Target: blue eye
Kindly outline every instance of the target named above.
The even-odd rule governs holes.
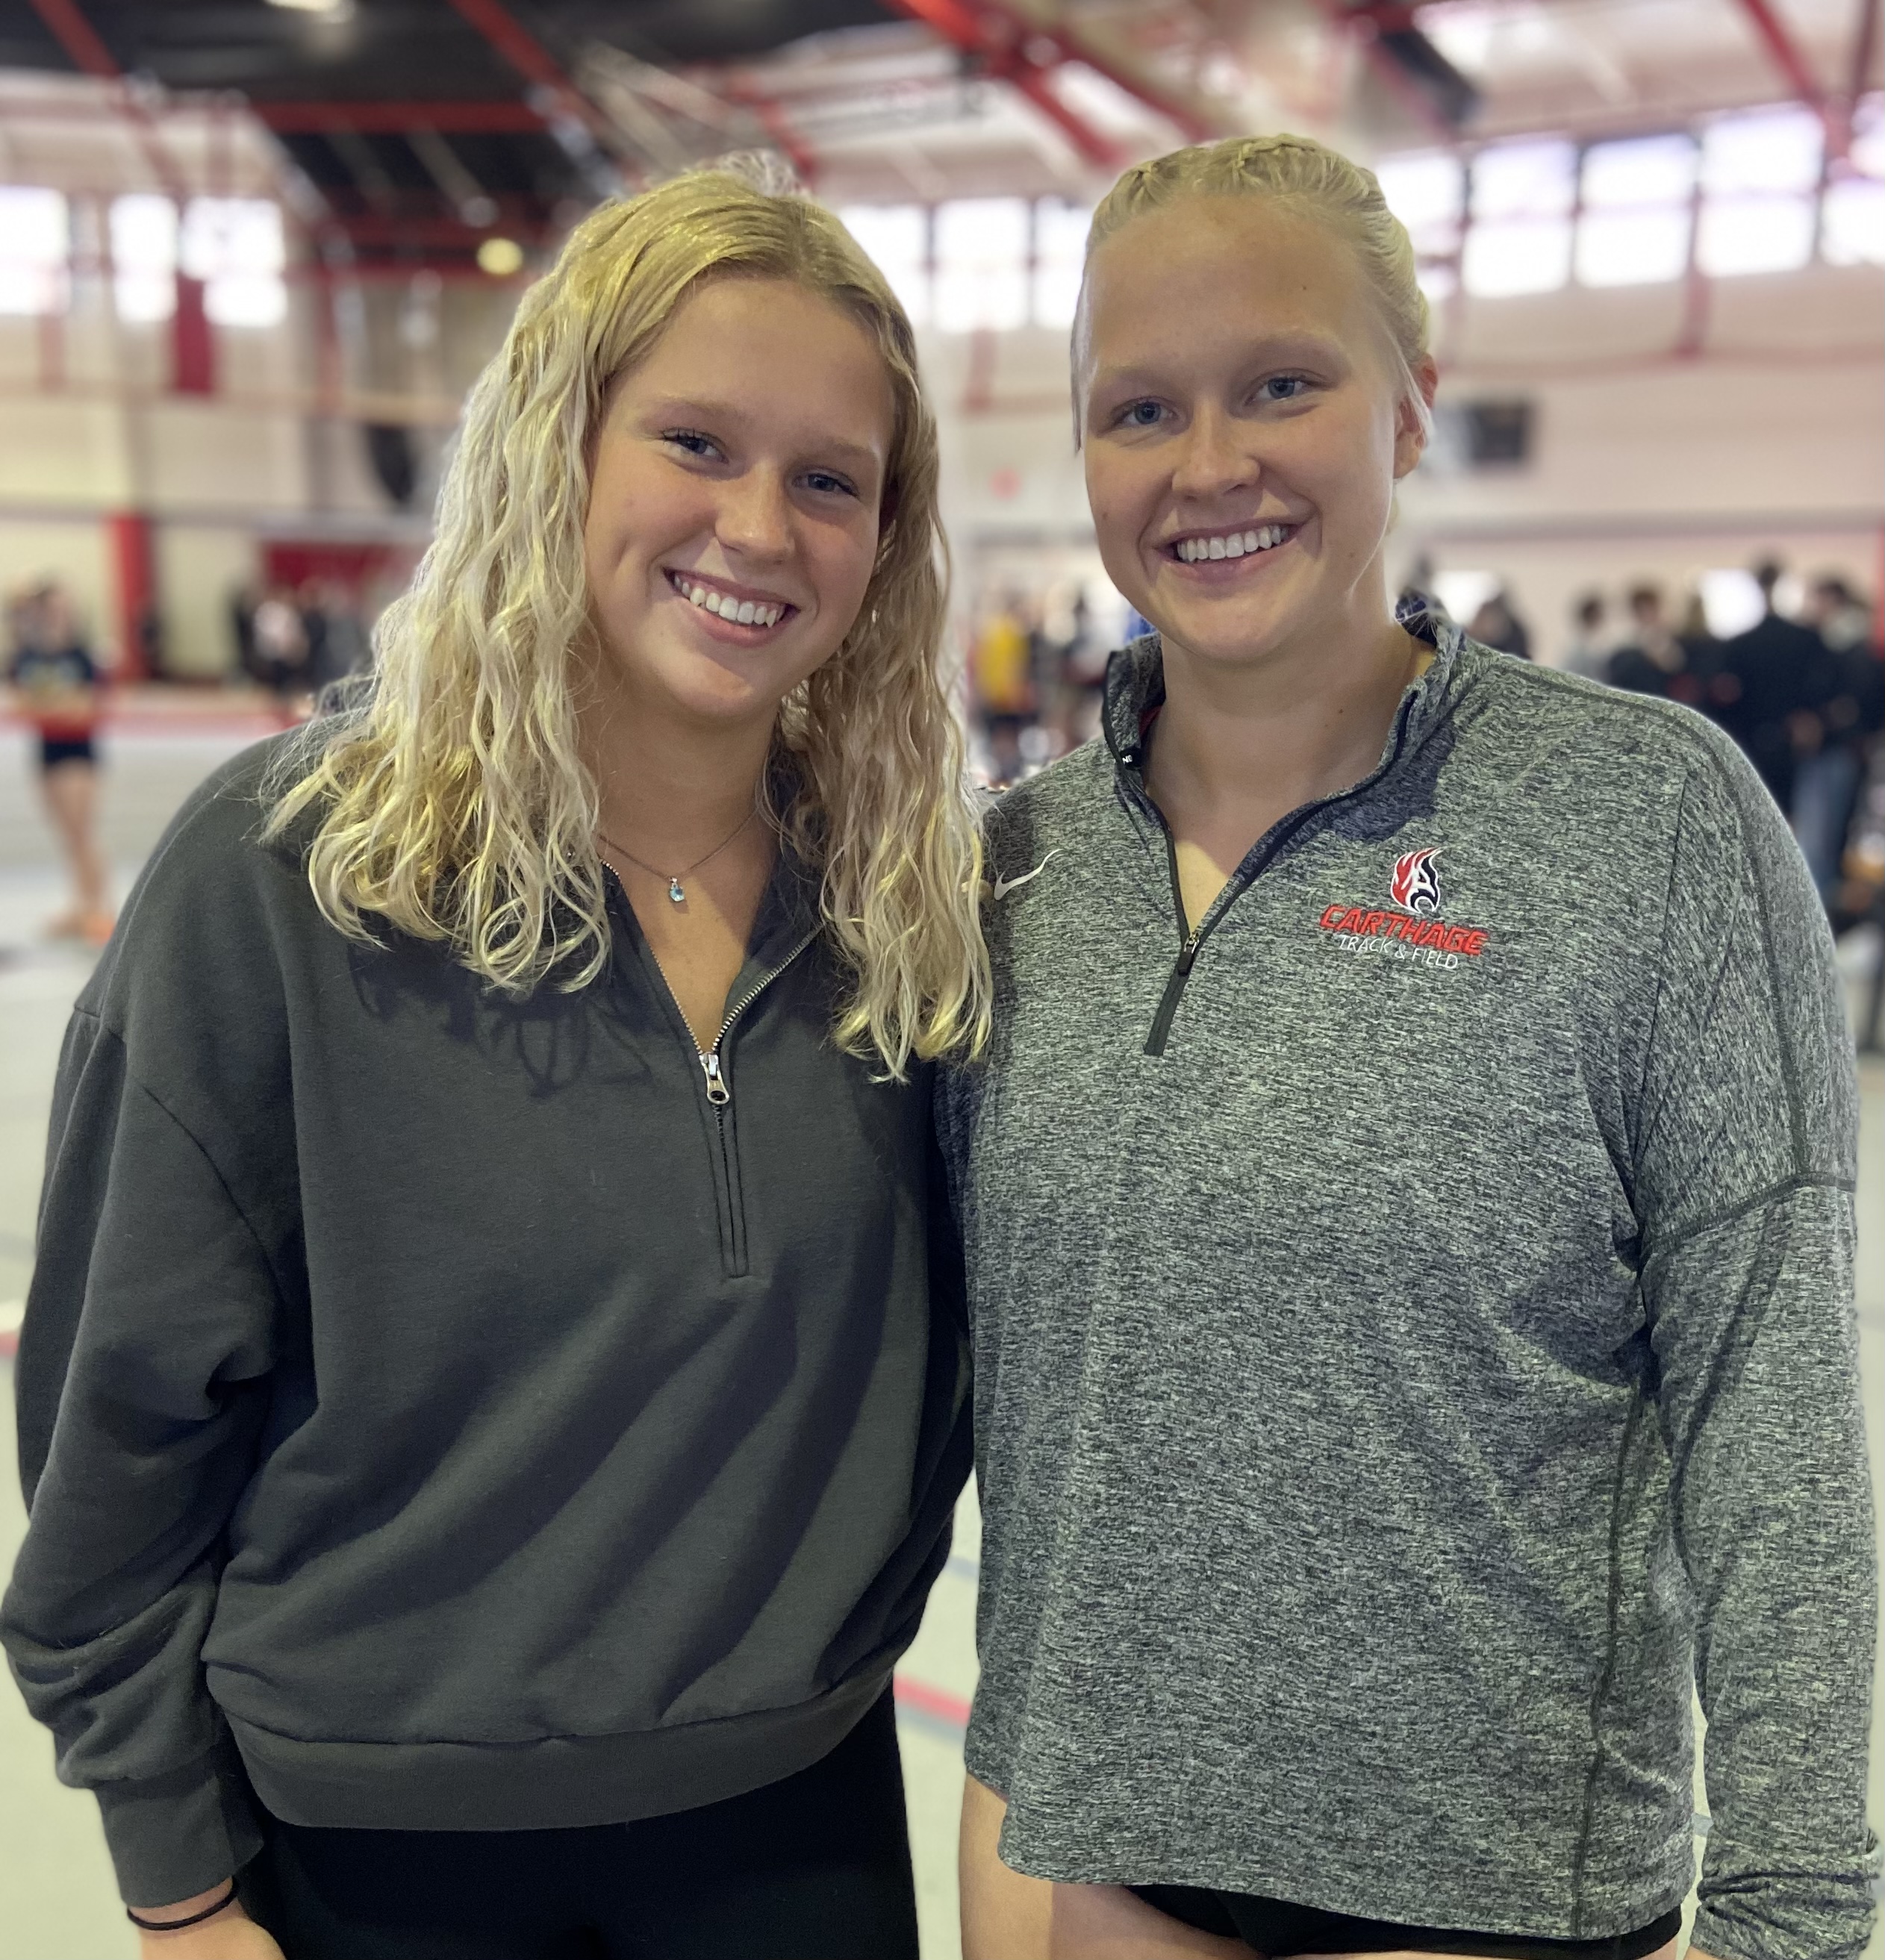
[[[1307,390],[1309,384],[1306,377],[1298,375],[1272,377],[1261,385],[1266,399],[1282,400],[1294,399]]]
[[[664,431],[663,440],[677,446],[692,455],[703,456],[713,453],[715,447],[710,438],[697,431],[681,429]]]
[[[824,494],[836,494],[854,497],[858,494],[853,486],[844,479],[829,472],[816,471],[807,473],[805,480],[812,488]]]
[[[1157,402],[1148,399],[1129,403],[1120,412],[1117,419],[1122,424],[1130,427],[1148,428],[1154,425],[1162,414],[1162,409]]]

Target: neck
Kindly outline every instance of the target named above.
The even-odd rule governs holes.
[[[698,858],[726,838],[753,810],[772,745],[772,724],[705,724],[617,702],[588,718],[584,730],[586,755],[597,783],[601,832],[664,872]]]
[[[1166,697],[1152,750],[1150,788],[1161,806],[1200,813],[1234,810],[1248,803],[1277,814],[1348,788],[1374,768],[1405,686],[1425,667],[1426,650],[1390,619],[1383,591],[1375,607],[1361,606],[1354,618],[1323,624],[1313,635],[1245,663],[1202,658],[1170,640],[1164,641]]]

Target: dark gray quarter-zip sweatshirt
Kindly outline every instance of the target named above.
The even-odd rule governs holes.
[[[72,1020],[58,1080],[38,1251],[18,1360],[21,1440],[31,1524],[4,1606],[5,1643],[29,1704],[56,1733],[61,1777],[97,1791],[126,1897],[148,1905],[187,1896],[227,1876],[256,1846],[248,1792],[291,1822],[363,1828],[498,1829],[592,1825],[693,1807],[794,1773],[833,1747],[884,1688],[941,1561],[968,1454],[966,1333],[931,1128],[928,1074],[887,1084],[829,1040],[836,980],[803,880],[781,868],[708,1076],[619,890],[611,889],[612,961],[588,988],[503,1000],[432,946],[355,946],[320,918],[294,853],[256,842],[266,746],[212,780],[160,846]]]
[[[984,1540],[970,1770],[1008,1798],[1002,1854],[1021,1870],[1062,1880],[1204,1885],[1409,1924],[1590,1940],[1645,1927],[1682,1900],[1692,1876],[1691,1679],[1707,1713],[1708,1831],[1696,1944],[1726,1960],[1853,1960],[1867,1941],[1877,1857],[1864,1812],[1876,1580],[1852,1297],[1856,1097],[1851,1047],[1823,914],[1782,819],[1742,757],[1696,716],[1511,660],[1422,620],[1437,657],[1403,701],[1377,771],[1352,791],[1294,813],[1257,845],[1194,934],[1181,920],[1166,832],[1140,770],[1164,679],[1155,639],[1114,657],[1102,740],[1003,798],[991,828],[996,1039],[987,1063],[948,1074],[938,1106],[968,1256]]]

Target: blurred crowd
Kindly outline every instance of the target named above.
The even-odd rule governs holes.
[[[1885,722],[1885,664],[1880,664],[1873,606],[1840,575],[1813,579],[1795,617],[1776,603],[1785,569],[1771,559],[1753,568],[1763,606],[1761,616],[1741,632],[1723,639],[1711,633],[1699,599],[1690,599],[1672,620],[1662,588],[1646,581],[1629,589],[1614,619],[1603,594],[1591,592],[1576,603],[1568,667],[1618,688],[1680,702],[1717,721],[1744,750],[1791,822],[1814,880],[1836,926],[1875,914],[1885,883],[1885,752],[1878,739]]]
[[[1885,674],[1872,603],[1836,574],[1813,578],[1792,616],[1778,603],[1785,570],[1771,559],[1753,568],[1764,609],[1746,630],[1724,638],[1711,632],[1699,594],[1688,594],[1674,613],[1661,587],[1641,581],[1615,600],[1593,590],[1577,600],[1562,666],[1590,679],[1683,703],[1717,721],[1746,752],[1790,821],[1836,928],[1885,915]],[[1035,594],[996,583],[985,597],[971,629],[968,676],[975,766],[985,781],[1000,786],[1026,776],[1097,732],[1106,660],[1111,648],[1147,625],[1074,581]],[[1475,639],[1519,658],[1533,658],[1533,634],[1513,593],[1500,588],[1480,603],[1466,625]],[[1445,611],[1422,581],[1415,588],[1431,609]]]

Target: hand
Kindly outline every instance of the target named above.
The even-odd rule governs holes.
[[[240,1901],[233,1900],[227,1908],[206,1920],[173,1931],[154,1931],[139,1928],[139,1960],[285,1960],[281,1949],[270,1934],[250,1919]],[[145,1917],[184,1917],[209,1904],[228,1888],[227,1882],[193,1898],[145,1911]]]

